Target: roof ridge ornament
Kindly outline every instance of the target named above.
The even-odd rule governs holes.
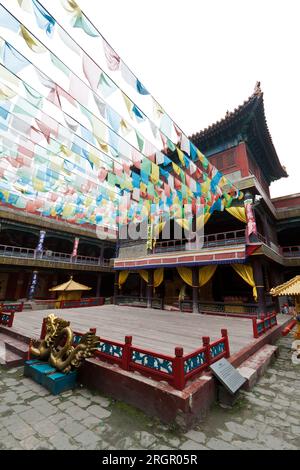
[[[257,81],[255,85],[254,91],[254,95],[258,96],[262,94],[261,86],[261,82],[259,81]]]

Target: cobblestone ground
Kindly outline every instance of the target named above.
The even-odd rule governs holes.
[[[0,449],[174,449],[300,449],[300,368],[291,364],[290,337],[280,339],[280,356],[257,385],[251,392],[243,392],[240,399],[233,409],[223,409],[216,405],[205,422],[197,426],[187,433],[175,426],[168,427],[129,406],[83,389],[65,393],[58,397],[52,396],[43,388],[29,379],[22,376],[23,372],[22,368],[10,370],[0,370]]]

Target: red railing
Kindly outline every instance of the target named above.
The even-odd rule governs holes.
[[[104,305],[105,299],[104,297],[99,297],[95,298],[89,298],[77,300],[64,300],[60,301],[60,307],[58,308],[74,308],[87,307]]]
[[[78,255],[73,257],[72,254],[68,253],[58,252],[50,250],[45,250],[39,251],[34,249],[23,247],[4,245],[0,244],[0,257],[9,257],[23,259],[35,259],[47,261],[74,264],[89,265],[105,267],[110,267],[110,259],[103,258],[99,257],[94,257]]]
[[[287,257],[300,257],[300,245],[295,245],[297,246],[291,246],[281,247],[281,252],[282,256]]]
[[[43,310],[59,308],[73,308],[86,307],[104,305],[105,301],[105,297],[92,297],[90,298],[83,298],[79,300],[58,300],[54,299],[40,300],[35,300],[35,305]]]
[[[211,343],[209,337],[202,337],[203,346],[184,356],[183,347],[176,347],[174,356],[163,354],[137,347],[132,345],[132,336],[125,336],[125,342],[123,343],[99,337],[99,346],[95,353],[95,357],[101,360],[116,364],[124,370],[131,371],[137,371],[142,374],[156,380],[164,380],[178,390],[183,390],[187,382],[195,376],[200,374],[212,364],[223,357],[230,357],[230,352],[228,335],[226,329],[221,330],[222,337]],[[82,333],[74,332],[74,346],[80,341]],[[44,339],[46,331],[45,317],[42,326],[40,338]],[[97,329],[89,329],[95,333]]]
[[[14,318],[14,312],[1,312],[0,315],[0,325],[6,326],[8,327],[12,327]]]
[[[162,241],[157,241],[155,246],[153,250],[154,253],[158,253],[166,251],[173,251],[194,250],[206,248],[231,245],[242,244],[246,242],[245,234],[245,230],[235,230],[231,231],[217,233],[204,235],[200,237],[197,244],[196,243],[184,238],[182,239],[178,239]]]
[[[253,328],[253,332],[254,338],[257,338],[268,331],[271,328],[277,325],[277,316],[275,312],[274,313],[264,316],[263,314],[260,320],[259,320],[255,318],[252,319]]]
[[[3,313],[10,313],[19,312],[23,311],[24,303],[22,302],[20,303],[13,303],[5,304],[1,303],[0,306],[0,312]]]
[[[14,319],[14,316],[15,312],[21,312],[23,309],[23,303],[13,304],[5,304],[1,303],[0,306],[0,325],[6,326],[8,327],[12,327]]]

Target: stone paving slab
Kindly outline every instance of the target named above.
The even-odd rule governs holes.
[[[0,368],[0,449],[25,449],[29,450],[42,449],[130,449],[183,450],[238,449],[295,450],[300,448],[300,368],[291,364],[291,349],[292,335],[279,340],[280,355],[251,391],[242,391],[239,399],[233,408],[222,408],[216,404],[205,421],[186,431],[175,424],[168,427],[157,420],[147,417],[140,411],[128,405],[82,388],[54,397],[38,385],[23,376],[23,367],[8,370]]]

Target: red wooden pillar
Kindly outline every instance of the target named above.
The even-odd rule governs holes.
[[[100,271],[97,275],[97,279],[96,292],[96,297],[100,297],[101,285],[102,278],[102,274]]]
[[[125,336],[125,343],[123,347],[122,362],[122,368],[125,370],[129,370],[130,363],[131,359],[132,337],[133,336]]]
[[[258,313],[261,315],[265,313],[266,311],[265,290],[263,275],[262,264],[262,260],[254,256],[252,260],[252,263],[254,280],[257,291]]]
[[[203,337],[202,338],[203,347],[205,347],[205,352],[206,364],[209,365],[210,365],[211,361],[210,344],[210,337],[205,337],[207,336]]]
[[[183,348],[181,347],[176,347],[175,350],[175,356],[173,364],[174,383],[174,387],[178,390],[183,390],[185,385],[184,369]]]
[[[222,336],[224,339],[226,354],[226,356],[224,357],[229,358],[230,356],[230,351],[229,342],[228,333],[227,329],[221,329],[221,332]]]
[[[253,334],[254,338],[258,338],[259,334],[258,336],[257,324],[257,320],[256,318],[252,318]]]
[[[261,320],[263,321],[262,326],[263,324],[263,332],[265,333],[266,332],[265,323],[265,316],[263,313],[261,316]]]
[[[148,274],[147,293],[147,308],[151,308],[152,304],[153,293],[154,283],[154,270],[152,269],[150,270],[148,270]]]
[[[114,291],[113,302],[116,306],[117,302],[117,298],[119,291],[119,284],[118,280],[119,276],[119,272],[117,271],[115,272],[114,287]]]
[[[7,325],[8,327],[12,327],[14,318],[14,312],[11,312],[9,318],[8,324]]]
[[[193,286],[192,286],[193,306],[193,313],[197,313],[199,312],[198,307],[198,303],[199,283],[199,270],[198,266],[193,266],[192,269],[192,282]]]

